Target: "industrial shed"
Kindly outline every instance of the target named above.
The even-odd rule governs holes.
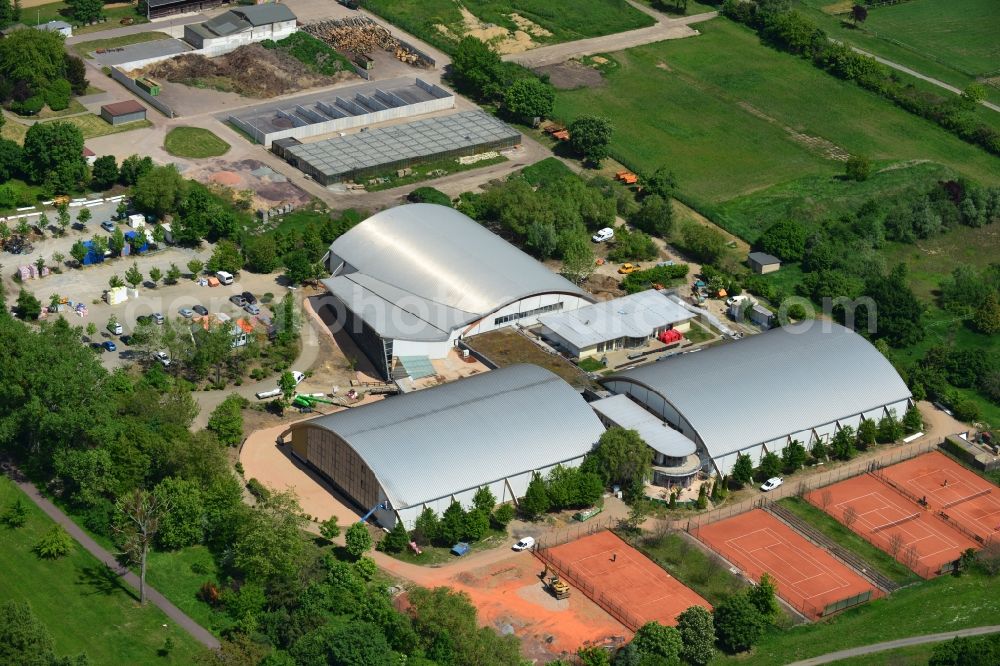
[[[728,474],[740,452],[749,454],[756,465],[766,451],[780,452],[791,440],[798,440],[808,447],[818,439],[828,442],[837,429],[848,425],[856,429],[862,418],[879,420],[892,410],[900,419],[910,403],[911,394],[889,361],[859,334],[830,321],[811,321],[792,327],[784,327],[727,344],[710,347],[696,353],[683,354],[608,377],[601,382],[613,393],[626,395],[691,439],[718,474]]]
[[[184,40],[207,56],[224,54],[241,46],[269,39],[277,41],[289,36],[297,30],[296,17],[286,5],[274,3],[251,6],[242,6],[235,8],[204,22],[188,24],[184,26]]]
[[[133,100],[128,100],[120,102],[104,105],[100,109],[100,115],[104,120],[114,126],[140,121],[146,119],[146,108],[138,102]]]
[[[545,473],[556,465],[577,466],[605,432],[602,424],[579,394],[564,381],[547,370],[531,365],[517,365],[291,425],[290,436],[294,454],[325,476],[341,492],[363,512],[386,502],[374,515],[381,525],[391,529],[399,519],[409,529],[425,506],[441,514],[454,499],[471,508],[473,495],[480,487],[488,486],[500,503],[523,496],[534,472]]]
[[[335,240],[325,261],[332,277],[322,281],[332,297],[320,306],[333,308],[336,321],[343,326],[381,374],[388,378],[396,357],[444,358],[460,338],[515,324],[535,324],[540,314],[577,308],[593,302],[594,297],[451,207],[429,204],[409,204],[378,212]]]

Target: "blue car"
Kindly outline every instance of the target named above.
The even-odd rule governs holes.
[[[116,352],[117,348],[114,342],[109,340],[104,342],[103,346],[105,350],[111,352]]]

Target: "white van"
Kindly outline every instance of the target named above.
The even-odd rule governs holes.
[[[219,282],[223,285],[231,285],[234,281],[234,276],[226,271],[219,271],[215,274]]]

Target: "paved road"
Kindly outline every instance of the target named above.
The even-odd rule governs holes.
[[[942,642],[953,638],[975,636],[996,633],[1000,633],[1000,625],[994,625],[940,633],[911,637],[843,650],[795,662],[788,666],[813,666],[834,662],[853,657],[921,644]]]
[[[57,507],[50,501],[41,495],[32,483],[16,480],[17,485],[27,494],[30,499],[50,517],[65,528],[88,552],[123,577],[124,581],[137,590],[139,586],[139,578],[126,568],[120,566],[114,556],[95,542]],[[211,649],[217,649],[221,646],[218,639],[175,606],[161,594],[146,583],[147,598],[158,607],[170,618],[202,644]]]
[[[937,79],[928,76],[895,62],[886,59],[856,47],[850,46],[853,51],[862,55],[868,56],[880,63],[891,68],[930,83],[936,86],[949,91],[953,93],[961,95],[963,91],[956,87]],[[996,112],[1000,112],[1000,105],[995,104],[986,100],[980,102],[983,106]],[[843,43],[838,40],[830,40],[841,45]]]
[[[531,68],[563,62],[572,58],[600,53],[612,52],[656,42],[693,36],[700,34],[689,25],[717,17],[718,12],[711,12],[673,19],[647,9],[636,3],[637,8],[654,17],[658,21],[655,25],[630,31],[536,48],[525,52],[505,55],[504,60],[518,63]]]

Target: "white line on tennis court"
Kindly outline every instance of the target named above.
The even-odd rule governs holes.
[[[782,538],[770,528],[762,528],[725,541],[734,549],[740,551],[763,571],[767,572],[774,576],[779,582],[796,589],[797,594],[808,599],[826,594],[840,588],[846,587],[850,584],[831,569],[797,546]],[[799,559],[812,564],[819,572],[808,576],[791,563],[783,553],[771,551],[778,546],[796,552]],[[797,587],[803,583],[827,575],[835,584],[831,587],[807,596]],[[747,537],[762,532],[766,533],[776,541],[766,545],[748,549],[739,544],[738,541]],[[769,567],[753,553],[761,550],[765,550],[784,562],[785,569],[781,571],[769,571]],[[790,570],[796,571],[801,577],[792,581],[787,574]]]

